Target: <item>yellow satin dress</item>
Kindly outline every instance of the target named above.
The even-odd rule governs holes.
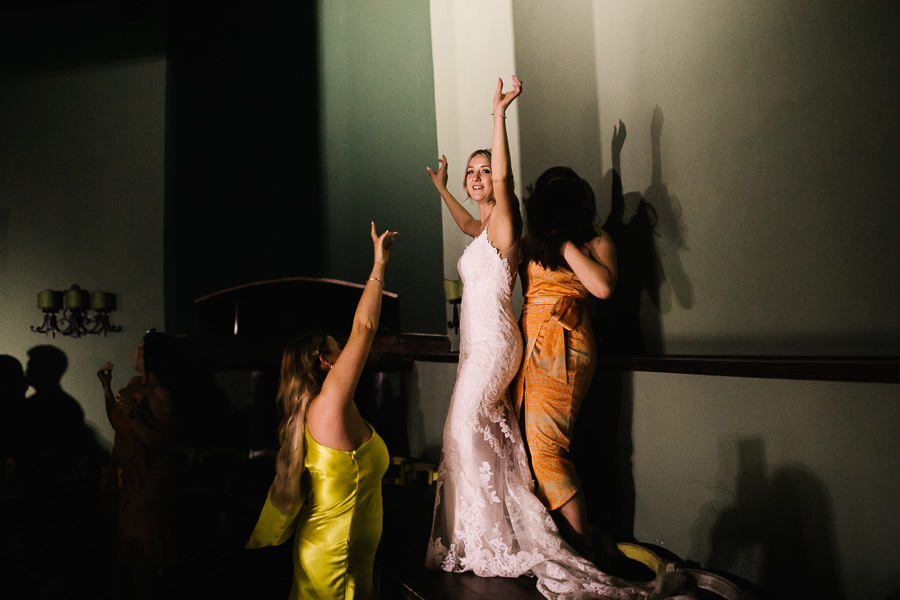
[[[375,597],[373,580],[375,555],[381,535],[383,512],[381,482],[389,464],[388,449],[381,438],[369,424],[373,436],[353,451],[336,450],[319,444],[306,432],[307,453],[305,463],[310,488],[302,503],[290,514],[284,515],[267,499],[246,547],[251,548],[282,544],[293,536],[294,571],[290,599],[313,599],[368,600]]]

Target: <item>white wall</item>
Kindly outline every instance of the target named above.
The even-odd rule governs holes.
[[[70,363],[61,387],[78,400],[84,408],[87,422],[106,446],[111,445],[112,431],[106,419],[96,371],[107,360],[115,364],[113,385],[124,385],[133,374],[133,350],[148,328],[163,328],[163,229],[165,60],[148,60],[49,73],[0,81],[0,300],[0,353],[15,356],[27,367],[27,350],[39,344],[53,344],[66,354]],[[110,314],[112,323],[123,328],[122,332],[85,338],[49,337],[29,331],[30,325],[40,325],[44,316],[36,307],[38,292],[45,289],[67,289],[74,283],[86,289],[113,292],[117,296],[118,310]]]
[[[478,216],[477,204],[467,199],[462,181],[467,159],[474,150],[492,146],[492,101],[499,77],[504,81],[504,91],[510,88],[512,75],[517,74],[514,53],[512,2],[508,0],[487,3],[476,0],[459,0],[452,2],[431,0],[431,32],[438,153],[421,166],[424,177],[426,165],[438,169],[437,159],[445,154],[448,161],[448,189],[472,214]],[[444,278],[458,280],[457,261],[471,240],[458,229],[438,193],[434,190],[430,200],[441,205],[443,240]],[[517,100],[507,113],[507,132],[517,195],[522,196],[518,109]],[[514,294],[517,310],[521,305],[520,286],[517,282]],[[449,333],[454,347],[458,347],[458,335],[451,329]],[[448,321],[453,313],[448,310]]]

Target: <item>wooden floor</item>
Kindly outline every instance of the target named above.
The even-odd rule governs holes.
[[[434,486],[414,484],[406,486],[384,485],[384,529],[376,560],[376,577],[381,600],[540,600],[544,598],[536,589],[534,577],[504,578],[482,578],[469,573],[453,574],[425,569],[425,554],[430,532],[434,501]]]
[[[288,595],[293,567],[291,544],[246,551],[243,547],[255,523],[271,477],[269,465],[243,464],[243,469],[224,464],[221,472],[229,474],[225,492],[208,493],[219,486],[193,479],[201,491],[184,492],[178,505],[176,525],[181,553],[179,562],[164,571],[159,597],[166,600],[187,600],[196,598],[284,600]],[[91,516],[96,500],[96,481],[86,485],[57,487],[33,496],[0,492],[0,597],[4,600],[69,600],[76,597],[91,600],[114,600],[108,585],[109,564],[98,562],[90,541],[94,537]],[[469,574],[450,574],[426,569],[424,563],[433,513],[435,486],[416,483],[405,485],[384,484],[384,529],[376,558],[375,571],[379,600],[542,600],[534,577],[504,578],[483,578]],[[640,562],[630,561],[598,564],[603,571],[631,581],[650,581],[654,576]]]
[[[399,486],[386,484],[383,488],[384,508],[384,528],[375,564],[377,586],[380,594],[379,600],[543,600],[544,596],[537,591],[535,578],[531,576],[512,578],[483,578],[469,573],[453,574],[425,569],[424,562],[433,514],[435,486],[415,484]],[[598,566],[602,571],[628,581],[649,583],[656,575],[644,562],[621,555],[605,556]]]
[[[380,600],[508,600],[525,599],[544,600],[544,596],[536,590],[533,578],[522,577],[517,579],[493,578],[481,578],[470,573],[458,574],[435,572],[429,574],[417,581],[403,581],[382,582],[380,589]]]

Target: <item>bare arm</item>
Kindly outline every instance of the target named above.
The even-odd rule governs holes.
[[[112,362],[106,362],[100,369],[97,374],[98,378],[100,379],[104,396],[106,416],[112,426],[112,411],[115,406],[116,402],[115,398],[111,389],[111,382],[113,366]]]
[[[510,104],[521,94],[522,88],[521,82],[513,75],[513,89],[507,93],[502,92],[503,81],[499,79],[493,102],[493,128],[491,162],[491,172],[495,204],[491,218],[492,225],[490,234],[491,242],[501,253],[505,253],[519,239],[521,232],[521,221],[519,211],[518,200],[515,194],[513,176],[510,165],[510,154],[506,126],[506,111]]]
[[[112,363],[107,363],[97,372],[103,386],[107,418],[116,431],[131,430],[142,442],[151,447],[158,446],[168,441],[171,437],[170,417],[172,409],[172,397],[168,390],[160,386],[148,387],[142,384],[142,378],[138,376],[133,377],[126,386],[114,397],[111,390]],[[127,422],[128,428],[124,427]]]
[[[617,264],[615,247],[607,232],[600,230],[598,236],[590,241],[581,249],[570,241],[565,242],[562,249],[562,255],[572,270],[593,296],[605,300],[611,296],[615,288],[617,280]]]
[[[385,267],[389,257],[390,250],[397,233],[386,231],[378,236],[373,222],[371,226],[371,234],[375,251],[373,266],[355,313],[350,335],[342,351],[326,376],[319,394],[311,403],[307,417],[307,424],[317,441],[331,447],[342,449],[354,436],[352,432],[363,423],[353,401],[356,388],[367,360],[378,326],[381,308]]]
[[[456,199],[449,191],[446,184],[448,179],[447,168],[447,160],[444,154],[439,160],[439,168],[436,172],[427,166],[427,170],[435,187],[438,191],[456,224],[463,233],[473,238],[477,236],[481,228],[481,221],[473,217]]]

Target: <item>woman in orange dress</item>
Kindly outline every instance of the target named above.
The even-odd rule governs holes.
[[[538,494],[548,509],[552,511],[564,536],[578,551],[589,552],[593,549],[584,495],[569,450],[581,403],[590,385],[596,365],[596,348],[588,312],[588,302],[591,296],[604,299],[612,295],[617,277],[615,248],[608,234],[593,224],[596,211],[594,195],[588,183],[567,167],[554,167],[544,172],[538,179],[530,196],[525,200],[527,231],[522,240],[523,259],[520,274],[525,297],[520,322],[524,343],[524,354],[520,369],[511,387],[514,404],[525,434]]]
[[[111,387],[113,364],[106,362],[97,373],[102,385],[107,417],[114,430],[114,438],[107,477],[103,491],[103,508],[113,530],[116,565],[111,574],[116,598],[155,598],[161,595],[161,570],[176,562],[177,550],[170,514],[170,496],[176,460],[175,431],[177,408],[174,400],[176,389],[176,338],[150,329],[137,346],[134,368],[139,374],[114,396]]]

